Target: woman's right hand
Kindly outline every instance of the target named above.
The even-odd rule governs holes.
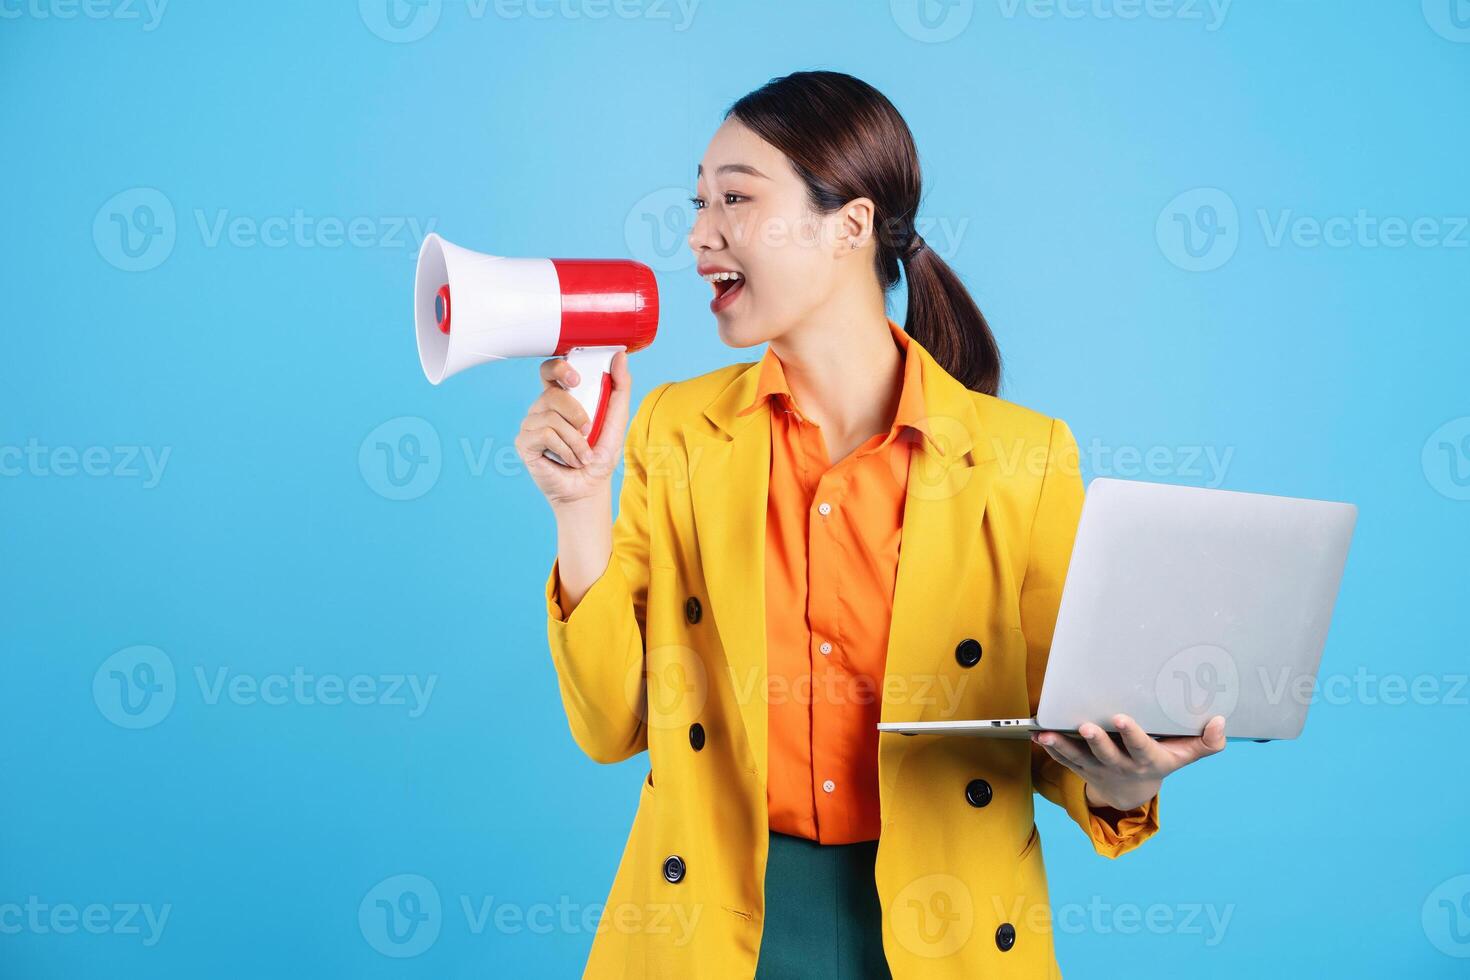
[[[525,417],[514,443],[534,482],[553,507],[592,498],[610,486],[611,473],[620,458],[629,417],[631,382],[626,353],[619,351],[612,359],[610,371],[613,385],[597,446],[590,448],[583,430],[590,432],[591,417],[558,381],[574,386],[576,373],[564,357],[551,358],[542,362],[540,372],[545,387]],[[563,466],[542,455],[547,448],[572,465]]]

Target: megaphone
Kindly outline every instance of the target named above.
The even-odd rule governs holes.
[[[414,299],[417,346],[423,371],[432,385],[477,364],[511,358],[564,356],[580,376],[578,385],[568,388],[592,421],[588,444],[596,446],[612,391],[610,364],[617,351],[637,352],[654,341],[658,320],[657,284],[651,268],[631,260],[511,258],[471,251],[430,232],[423,240],[417,262]],[[569,465],[549,449],[543,455],[562,465]]]

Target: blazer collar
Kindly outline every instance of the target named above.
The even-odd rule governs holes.
[[[918,357],[920,364],[926,417],[915,423],[928,437],[922,444],[940,459],[952,460],[981,445],[977,462],[994,458],[994,446],[983,445],[980,421],[974,405],[973,394],[943,368],[917,340],[904,334],[907,339],[907,357]],[[748,431],[754,419],[769,424],[768,411],[742,412],[757,396],[766,359],[774,356],[768,350],[762,360],[750,363],[705,407],[703,415],[719,429],[733,438]],[[888,323],[893,331],[902,333],[902,329],[889,318]]]

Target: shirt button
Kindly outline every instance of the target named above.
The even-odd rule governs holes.
[[[818,509],[819,513],[825,516],[830,514],[832,508],[829,503],[824,502],[819,505]]]
[[[821,642],[819,649],[823,655],[829,654],[831,650],[831,646],[830,642]]]
[[[828,793],[835,791],[835,782],[829,779],[822,784],[823,790]]]

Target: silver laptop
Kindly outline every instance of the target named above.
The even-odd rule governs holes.
[[[1353,504],[1098,477],[1087,488],[1035,718],[878,723],[879,731],[907,734],[953,734],[1026,738],[1037,729],[1073,732],[1086,720],[1113,732],[1112,714],[1127,713],[1152,736],[1198,735],[1212,716],[1225,715],[1227,739],[1264,740],[1297,738],[1304,726],[1358,510]]]

